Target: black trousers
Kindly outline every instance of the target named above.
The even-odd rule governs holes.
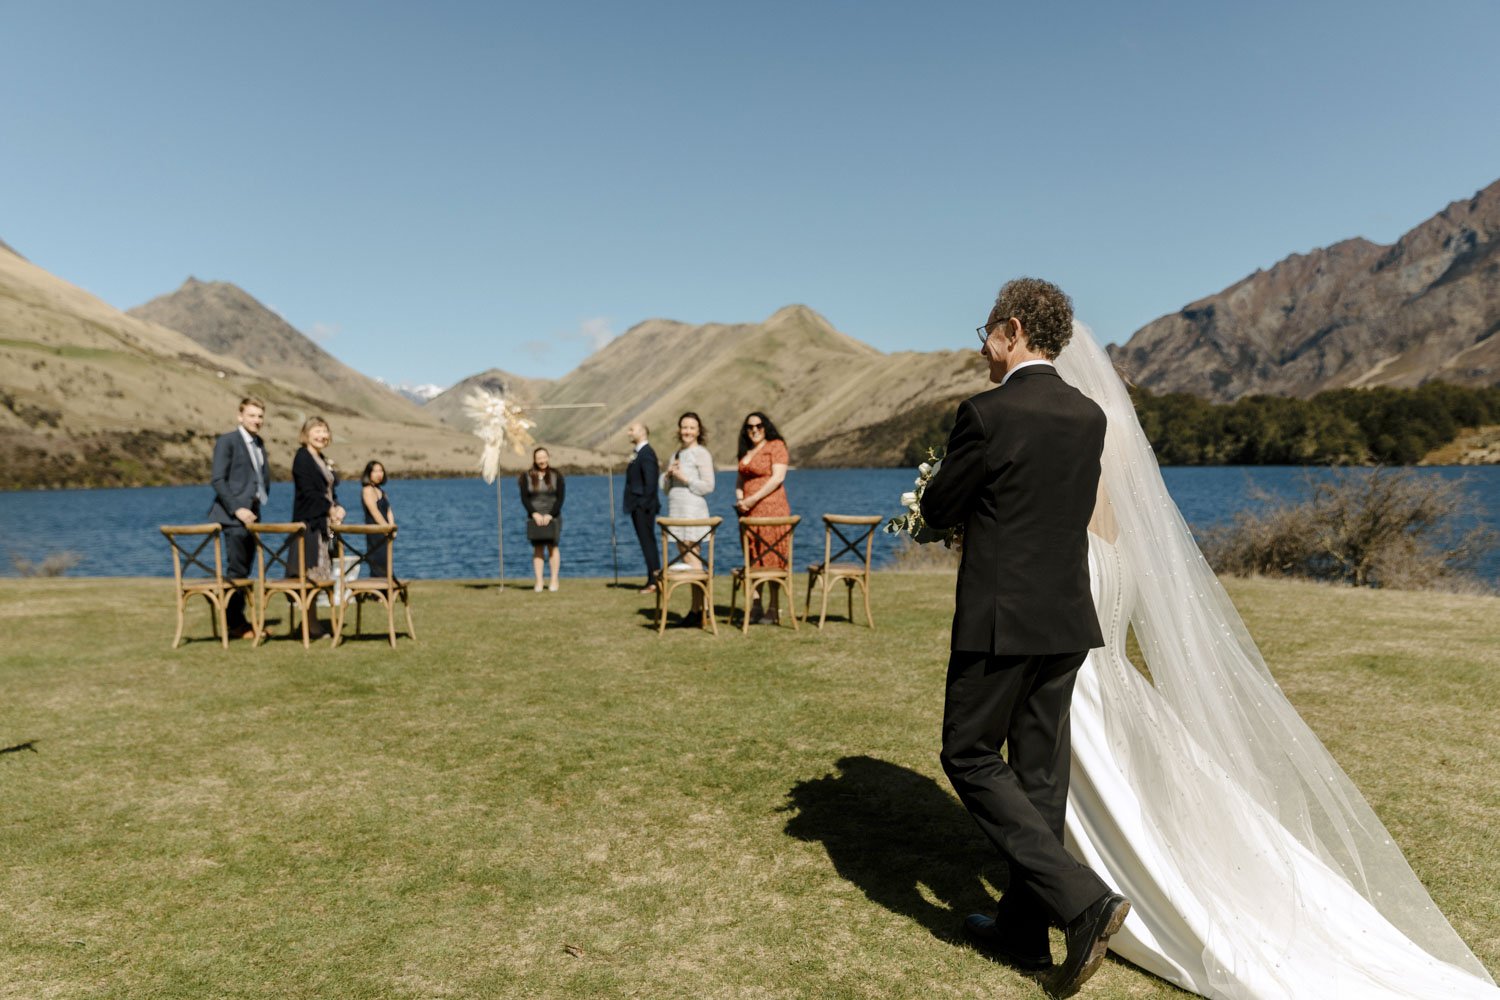
[[[641,547],[649,577],[653,579],[661,569],[655,523],[656,512],[638,509],[629,512]]]
[[[1087,652],[1025,656],[996,656],[981,652],[953,651],[948,668],[943,729],[942,765],[959,797],[980,828],[1010,865],[1010,885],[1005,898],[1015,917],[1065,924],[1110,890],[1094,872],[1078,863],[1063,847],[1063,829],[1071,760],[1070,705],[1075,678]],[[1008,744],[1008,761],[999,751]]]
[[[248,578],[251,573],[255,552],[255,541],[248,529],[242,523],[223,526],[221,535],[224,549],[224,569],[226,578],[234,579]],[[236,591],[231,595],[226,608],[226,621],[228,629],[233,633],[242,631],[250,626],[245,613],[245,591]]]

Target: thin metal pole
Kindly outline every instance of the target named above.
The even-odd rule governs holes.
[[[501,474],[496,476],[497,498],[497,530],[499,574],[499,588],[502,592],[505,588],[504,577],[503,544],[503,486],[504,476]]]
[[[609,487],[609,501],[611,528],[611,547],[614,578],[614,584],[617,588],[619,583],[616,533],[616,515],[613,490],[613,465],[611,464],[607,472]]]

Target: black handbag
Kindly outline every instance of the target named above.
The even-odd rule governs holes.
[[[547,525],[539,525],[532,519],[528,518],[526,525],[526,535],[529,542],[536,543],[555,543],[559,540],[561,523],[560,517],[555,516]]]

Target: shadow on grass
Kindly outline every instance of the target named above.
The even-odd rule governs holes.
[[[822,843],[838,874],[861,889],[869,899],[920,924],[941,941],[961,941],[961,924],[966,914],[992,910],[994,900],[980,875],[983,871],[997,889],[1004,889],[1007,869],[983,840],[961,804],[933,779],[904,767],[867,756],[849,756],[837,761],[838,773],[798,782],[788,793],[786,833],[799,840]]]

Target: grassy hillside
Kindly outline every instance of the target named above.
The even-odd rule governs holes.
[[[0,464],[6,469],[4,488],[140,485],[203,481],[208,477],[213,438],[234,425],[238,400],[249,393],[263,397],[269,406],[265,433],[274,474],[287,477],[302,420],[313,413],[326,417],[335,432],[335,457],[353,474],[370,458],[382,458],[394,475],[468,474],[474,467],[480,445],[472,435],[443,425],[387,391],[412,420],[392,420],[355,408],[358,398],[312,394],[301,386],[266,375],[245,362],[216,353],[174,330],[125,314],[9,251],[0,250]],[[579,468],[592,464],[592,454],[570,451],[560,458]],[[508,464],[520,468],[527,459],[507,457]]]
[[[658,441],[667,440],[681,411],[699,412],[709,433],[709,448],[720,462],[730,461],[743,415],[757,408],[769,413],[789,442],[794,463],[831,465],[894,464],[907,444],[898,433],[859,434],[861,430],[893,419],[904,420],[913,410],[973,394],[986,386],[984,367],[973,352],[905,352],[887,355],[835,330],[824,318],[805,306],[788,306],[759,324],[693,326],[656,319],[632,328],[560,380],[541,389],[542,403],[605,402],[605,409],[541,413],[539,435],[596,449],[623,440],[622,429],[633,420],[645,420]]]
[[[1003,872],[942,778],[937,753],[952,577],[882,572],[875,581],[876,632],[836,620],[822,630],[761,627],[716,638],[677,628],[658,638],[633,591],[570,579],[556,595],[459,582],[417,582],[412,595],[420,643],[373,640],[308,651],[281,639],[259,649],[197,641],[173,653],[169,588],[161,581],[0,581],[1,667],[0,747],[34,746],[0,756],[6,822],[0,825],[0,998],[503,997],[1009,997],[1042,1000],[1037,985],[974,954],[958,937],[963,914],[984,906]],[[1500,967],[1500,846],[1493,835],[1500,763],[1500,599],[1336,589],[1314,585],[1230,580],[1228,586],[1284,690],[1373,804],[1442,910],[1489,967]],[[1110,960],[1086,991],[1099,1000],[1185,996],[1138,969]],[[191,626],[206,637],[206,614],[195,608]]]

